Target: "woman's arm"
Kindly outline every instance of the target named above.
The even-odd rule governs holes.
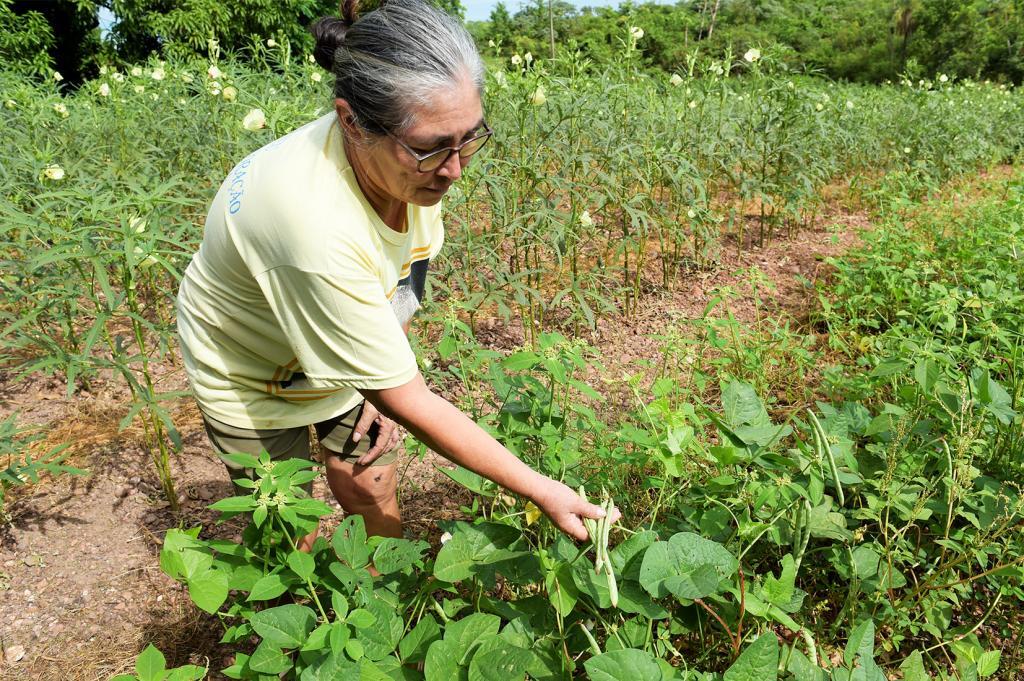
[[[580,540],[588,538],[580,517],[599,518],[604,514],[600,507],[583,501],[578,494],[562,483],[538,473],[521,461],[448,401],[430,391],[418,373],[415,378],[402,386],[381,390],[361,390],[362,395],[382,413],[400,423],[418,439],[436,452],[512,491],[532,500],[562,531]]]

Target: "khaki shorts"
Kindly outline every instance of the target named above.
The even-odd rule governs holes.
[[[208,437],[218,455],[229,453],[244,453],[257,456],[265,450],[273,460],[292,458],[310,459],[312,450],[309,426],[275,429],[248,429],[235,427],[212,418],[204,413],[203,418]],[[347,412],[327,420],[313,424],[317,439],[325,450],[347,462],[353,463],[370,449],[378,434],[378,426],[375,422],[358,443],[352,441],[351,436],[364,404],[363,402]],[[242,477],[251,477],[252,472],[222,458],[233,480]],[[369,466],[382,466],[392,464],[397,460],[398,452],[397,448],[375,459]]]

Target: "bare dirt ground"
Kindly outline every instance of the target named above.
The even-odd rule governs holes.
[[[136,654],[152,642],[175,664],[209,664],[212,679],[231,662],[228,649],[216,644],[223,630],[216,618],[197,611],[179,585],[159,571],[158,557],[163,534],[170,528],[203,525],[204,536],[234,536],[240,527],[215,524],[216,513],[206,510],[206,504],[232,493],[228,475],[208,447],[197,410],[187,401],[180,402],[174,416],[184,438],[184,451],[172,463],[183,511],[171,514],[138,433],[116,429],[125,409],[125,394],[101,383],[68,399],[59,380],[34,377],[19,383],[0,375],[0,418],[17,410],[22,424],[45,424],[50,442],[73,442],[75,464],[89,470],[89,476],[52,478],[15,496],[9,506],[14,520],[0,531],[0,637],[5,655],[0,656],[0,678],[13,680],[102,679],[131,670]],[[779,239],[763,249],[750,248],[737,255],[735,246],[725,243],[721,264],[713,270],[685,275],[671,293],[655,289],[646,295],[632,319],[605,319],[589,341],[601,349],[606,364],[621,367],[658,356],[659,344],[650,336],[665,332],[680,319],[699,317],[714,290],[727,286],[742,289],[752,267],[760,268],[774,287],[770,309],[801,318],[813,303],[801,279],[815,281],[821,274],[825,257],[843,254],[857,242],[859,231],[872,227],[866,213],[840,207],[837,203],[815,226],[789,239]],[[430,454],[423,461],[411,459],[404,470],[400,491],[407,533],[437,542],[436,520],[459,515],[459,501],[466,497],[434,467],[442,460]],[[485,323],[479,338],[497,349],[521,344],[521,331]],[[756,313],[752,302],[742,295],[733,303],[732,314],[748,322]],[[185,386],[180,368],[165,367],[163,390]],[[322,480],[313,487],[315,496],[337,506]]]

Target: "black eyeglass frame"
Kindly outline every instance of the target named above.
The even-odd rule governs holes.
[[[456,146],[439,148],[422,155],[411,148],[411,147],[389,131],[385,129],[385,133],[405,149],[417,162],[417,172],[431,172],[444,165],[453,153],[457,152],[461,158],[470,158],[477,153],[485,146],[488,139],[493,135],[493,131],[486,122],[482,121],[485,131]],[[485,140],[470,154],[463,156],[461,151],[464,147],[482,138]],[[444,153],[442,160],[434,166],[426,170],[422,168],[424,161]]]

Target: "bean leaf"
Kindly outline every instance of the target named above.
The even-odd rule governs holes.
[[[723,546],[693,533],[682,532],[676,534],[667,541],[656,542],[649,547],[642,562],[639,581],[652,596],[661,598],[671,594],[681,599],[697,599],[716,593],[725,579],[737,570],[739,561]]]

